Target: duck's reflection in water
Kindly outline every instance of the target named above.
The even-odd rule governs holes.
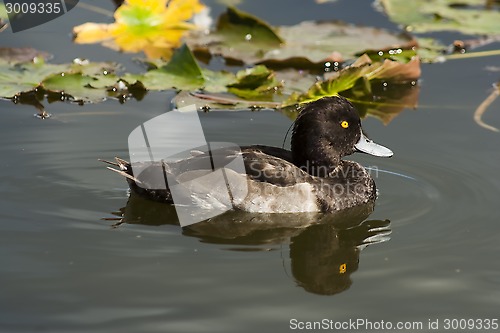
[[[290,244],[290,261],[291,271],[296,283],[308,292],[325,295],[337,294],[349,288],[352,283],[350,275],[358,269],[360,252],[368,245],[387,241],[391,232],[389,220],[366,220],[373,210],[373,203],[339,212],[326,214],[316,213],[286,214],[259,214],[235,211],[230,211],[209,220],[184,227],[182,232],[185,236],[196,237],[203,243],[226,244],[225,249],[248,251],[254,251],[278,249],[284,244]],[[127,201],[127,206],[114,213],[117,217],[115,227],[125,223],[150,225],[179,224],[175,210],[173,206],[149,201],[133,195]]]

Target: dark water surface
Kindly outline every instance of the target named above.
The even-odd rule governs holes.
[[[288,332],[291,318],[303,321],[330,319],[337,321],[357,320],[422,322],[424,332],[430,320],[485,318],[500,318],[500,235],[500,135],[477,126],[471,118],[474,110],[488,94],[492,84],[499,79],[498,73],[485,71],[485,66],[500,66],[499,56],[423,66],[418,110],[405,110],[386,127],[374,118],[366,118],[362,125],[374,140],[393,149],[395,156],[389,160],[357,155],[352,158],[379,170],[376,181],[381,193],[373,213],[363,222],[366,211],[347,212],[342,225],[328,222],[336,217],[303,215],[276,217],[231,213],[184,231],[177,225],[173,209],[127,196],[127,185],[121,177],[107,171],[97,158],[128,157],[127,136],[136,126],[168,110],[173,93],[149,93],[142,103],[132,100],[122,105],[113,100],[83,107],[63,103],[45,104],[53,117],[44,121],[32,117],[35,109],[0,100],[0,155],[1,176],[0,189],[0,332]],[[80,56],[96,60],[116,60],[135,70],[130,58],[96,46],[73,45],[67,33],[73,25],[101,18],[78,7],[60,19],[23,33],[0,33],[1,46],[30,46],[56,54],[54,62],[64,62]],[[276,24],[292,24],[304,19],[340,18],[350,22],[397,28],[371,7],[371,1],[343,1],[319,6],[310,1],[249,1],[240,6]],[[274,111],[254,112],[213,112],[200,115],[208,131],[239,144],[280,145],[291,120]],[[495,102],[483,120],[500,128],[500,101]],[[262,225],[267,221],[277,227],[248,228],[249,221]],[[326,222],[296,229],[294,224],[319,221]],[[123,223],[114,229],[112,225],[120,218]],[[361,326],[358,331],[374,331]],[[222,8],[215,6],[214,15]]]

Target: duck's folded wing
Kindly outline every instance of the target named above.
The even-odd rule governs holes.
[[[312,181],[312,176],[299,168],[288,160],[287,151],[282,152],[276,151],[284,156],[277,156],[269,154],[263,149],[253,149],[245,149],[242,151],[247,175],[252,180],[269,183],[278,186],[284,187]]]

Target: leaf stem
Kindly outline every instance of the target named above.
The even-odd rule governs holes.
[[[465,59],[490,56],[500,55],[500,50],[488,50],[490,51],[485,51],[466,53],[462,54],[458,53],[459,54],[453,54],[444,56],[445,60]]]
[[[477,108],[474,114],[474,121],[480,126],[487,129],[495,132],[499,132],[499,129],[496,128],[483,122],[481,118],[482,116],[486,111],[489,106],[493,103],[500,93],[500,84],[495,84],[495,89]]]

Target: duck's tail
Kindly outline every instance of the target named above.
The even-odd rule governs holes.
[[[108,167],[106,168],[117,173],[138,184],[141,184],[141,181],[139,180],[133,175],[131,166],[130,162],[127,161],[118,157],[115,157],[115,162],[99,159],[98,160],[104,163],[118,167],[119,167],[119,170],[112,167]]]

